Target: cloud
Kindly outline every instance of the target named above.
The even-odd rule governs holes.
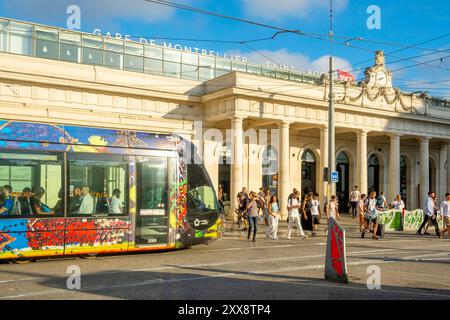
[[[136,20],[143,22],[155,22],[169,19],[173,16],[175,9],[165,6],[155,4],[140,0],[115,1],[107,0],[16,0],[12,1],[5,1],[2,8],[6,15],[12,16],[26,20],[31,20],[38,21],[42,23],[64,23],[68,17],[66,10],[69,5],[78,5],[81,11],[82,28],[85,23],[89,25],[105,23],[118,18]]]
[[[243,0],[244,12],[248,15],[254,17],[263,18],[267,20],[279,21],[285,18],[305,18],[316,10],[328,10],[329,6],[329,0]],[[339,11],[345,9],[348,3],[348,0],[335,0],[333,4],[334,10]]]
[[[237,55],[247,58],[249,62],[260,64],[264,64],[268,61],[274,62],[280,65],[293,66],[295,71],[301,72],[305,72],[309,69],[315,71],[323,72],[327,73],[329,68],[328,64],[329,58],[328,54],[312,60],[309,56],[296,52],[291,52],[287,49],[280,49],[278,50],[261,50],[249,52],[243,52],[239,50],[226,52],[229,55]],[[351,63],[346,59],[339,57],[334,57],[334,69],[342,68],[350,65]]]

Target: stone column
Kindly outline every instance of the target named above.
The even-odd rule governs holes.
[[[425,205],[425,201],[430,188],[429,183],[429,138],[425,137],[420,139],[420,169],[419,167],[420,173],[420,192],[419,197],[420,208],[424,209]]]
[[[283,121],[279,126],[280,133],[279,136],[279,155],[280,159],[279,164],[278,180],[280,211],[283,218],[287,215],[287,199],[289,195],[289,184],[290,174],[289,167],[290,151],[289,130],[290,122]]]
[[[396,195],[400,193],[400,134],[390,134],[390,148],[389,163],[388,192],[388,203],[392,202],[395,199]]]
[[[367,149],[367,135],[368,131],[362,130],[357,133],[357,179],[359,189],[362,194],[367,194],[368,190],[368,167],[367,160],[368,162]]]
[[[232,153],[231,174],[230,209],[233,214],[237,206],[236,194],[242,189],[243,185],[243,117],[233,117],[231,120],[232,140],[232,144],[231,149]]]
[[[324,168],[328,167],[328,127],[324,127],[320,129],[320,168],[317,172],[316,174],[319,174],[321,183],[320,184],[320,201],[323,205],[328,196],[328,182],[324,181],[323,180],[323,172]]]

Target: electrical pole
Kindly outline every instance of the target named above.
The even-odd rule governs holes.
[[[335,170],[335,116],[333,88],[333,13],[332,0],[330,0],[330,29],[329,33],[330,43],[329,71],[329,95],[328,118],[328,188],[327,197],[329,201],[331,195],[335,195],[335,184],[331,180],[331,172]]]

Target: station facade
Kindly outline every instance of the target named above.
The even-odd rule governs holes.
[[[328,166],[327,100],[329,79],[266,66],[252,64],[246,61],[200,54],[131,41],[110,39],[96,35],[3,19],[0,23],[0,119],[179,134],[194,140],[196,126],[222,133],[232,132],[231,137],[221,140],[207,134],[199,142],[206,167],[217,190],[220,185],[229,196],[233,210],[235,196],[242,187],[257,191],[259,187],[269,188],[280,197],[281,209],[286,207],[287,198],[293,188],[306,192],[315,191],[323,198],[327,192],[322,169]],[[437,192],[439,199],[450,190],[450,101],[432,97],[420,92],[404,92],[392,86],[392,75],[386,66],[383,53],[378,51],[373,64],[365,70],[366,79],[360,83],[336,82],[334,96],[336,112],[336,167],[340,178],[335,188],[342,204],[346,205],[352,186],[357,185],[364,194],[370,190],[385,192],[389,201],[401,193],[409,209],[421,207],[429,189]],[[267,139],[258,139],[264,129],[269,133]],[[270,131],[277,131],[276,141],[272,141]],[[258,138],[253,140],[247,132],[255,132]]]

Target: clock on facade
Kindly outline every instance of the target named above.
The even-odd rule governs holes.
[[[385,86],[387,82],[387,76],[385,71],[384,70],[381,70],[377,71],[375,80],[377,85],[380,86]]]

